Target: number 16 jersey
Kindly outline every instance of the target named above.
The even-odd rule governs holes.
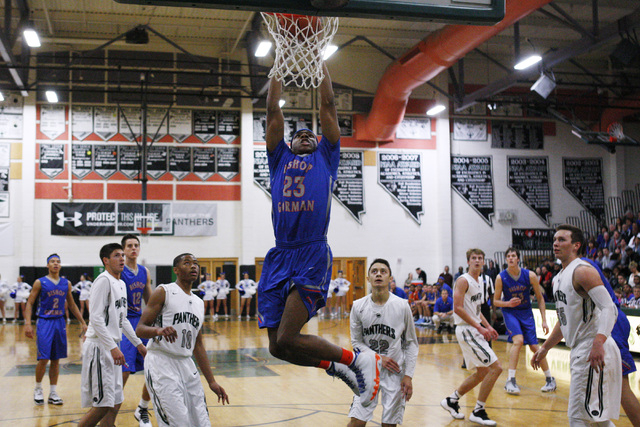
[[[165,290],[165,299],[164,304],[154,324],[156,327],[166,327],[171,326],[177,331],[177,339],[171,343],[163,337],[158,336],[149,341],[147,347],[149,351],[159,351],[168,355],[176,357],[191,357],[193,353],[193,348],[204,318],[204,304],[202,300],[191,293],[187,294],[180,286],[174,283],[158,285]]]

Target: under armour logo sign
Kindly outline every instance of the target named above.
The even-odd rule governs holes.
[[[64,226],[65,222],[73,222],[74,227],[78,227],[78,226],[82,225],[82,221],[80,221],[81,216],[82,218],[82,213],[78,212],[74,212],[73,216],[66,217],[64,212],[58,212],[56,215],[58,219],[56,223],[57,226],[62,227]]]

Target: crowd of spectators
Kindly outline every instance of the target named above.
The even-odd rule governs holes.
[[[630,308],[640,308],[640,273],[639,269],[640,259],[640,211],[636,216],[629,210],[623,217],[617,218],[613,224],[601,227],[600,232],[595,236],[591,236],[586,243],[584,256],[594,261],[601,269],[613,288],[622,306]],[[546,259],[534,269],[544,291],[545,301],[553,302],[553,290],[552,279],[561,271],[561,265],[551,259]]]

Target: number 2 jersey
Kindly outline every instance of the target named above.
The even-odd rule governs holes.
[[[59,278],[57,284],[47,277],[43,277],[39,278],[41,285],[40,300],[39,304],[38,317],[43,318],[53,318],[62,317],[65,313],[65,305],[69,286],[67,278]]]
[[[162,337],[158,336],[151,339],[147,345],[148,351],[157,351],[175,357],[191,357],[197,336],[201,328],[204,317],[204,303],[201,299],[190,292],[187,294],[180,286],[174,283],[158,285],[165,290],[165,299],[164,304],[153,326],[162,327],[172,326],[177,331],[177,339],[172,343]]]
[[[268,153],[272,200],[272,221],[277,242],[306,242],[318,240],[326,237],[329,223],[332,194],[337,178],[337,171],[340,159],[340,143],[332,144],[323,136],[318,145],[317,150],[306,156],[296,156],[282,139],[273,151]]]
[[[481,311],[483,283],[481,274],[478,279],[480,283],[468,273],[464,273],[461,277],[465,278],[468,284],[468,288],[464,296],[464,303],[463,307],[466,312],[473,320],[479,324],[481,324],[481,319],[480,317]],[[455,325],[468,325],[466,321],[465,321],[453,311]],[[454,290],[458,282],[457,280],[454,286]]]
[[[352,344],[354,348],[367,347],[381,355],[387,356],[395,360],[407,376],[413,377],[417,360],[418,350],[417,338],[411,309],[405,300],[390,293],[389,298],[384,305],[374,303],[370,294],[355,301],[350,314],[350,324]]]
[[[592,342],[597,333],[600,311],[589,297],[583,298],[575,289],[573,285],[573,277],[575,269],[579,266],[587,266],[587,268],[593,268],[588,263],[577,257],[557,274],[553,281],[553,290],[556,303],[556,311],[563,336],[568,347],[572,348],[585,341]]]

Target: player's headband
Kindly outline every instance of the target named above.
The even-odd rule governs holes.
[[[54,255],[50,255],[47,259],[47,264],[51,259],[55,258],[59,258],[57,259],[60,260],[60,257],[56,254],[52,254]]]
[[[298,129],[294,134],[292,138],[293,139],[295,138],[297,134],[303,131],[307,131],[312,133],[314,136],[316,135],[314,131],[313,133],[313,130],[306,128],[301,128],[303,129]]]

